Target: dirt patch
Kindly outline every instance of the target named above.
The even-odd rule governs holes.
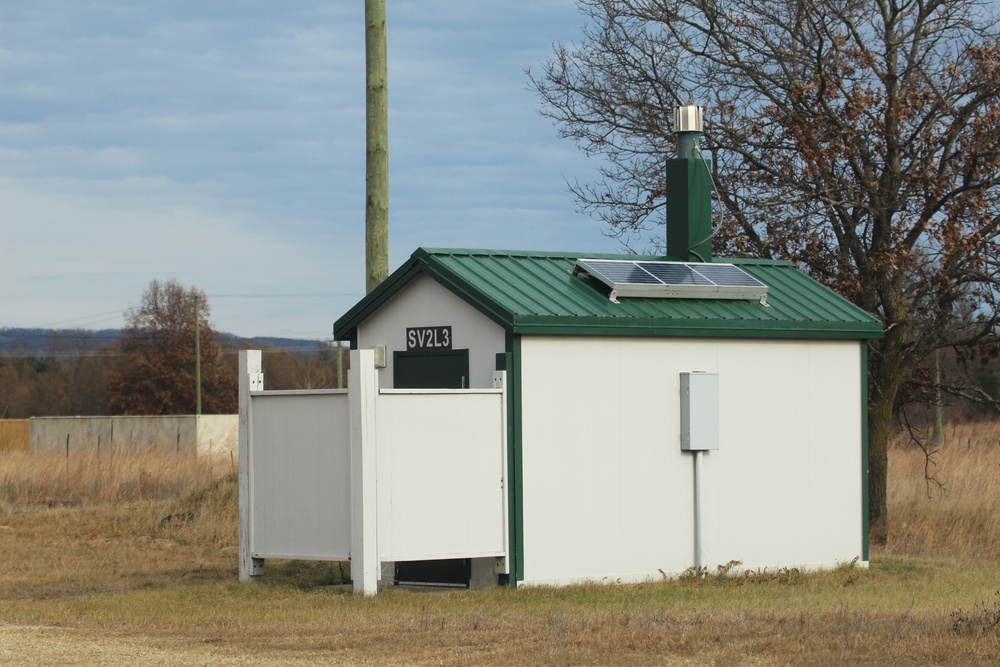
[[[284,652],[280,655],[254,655],[232,646],[206,643],[196,644],[168,639],[154,639],[144,636],[102,636],[73,628],[0,625],[0,664],[10,667],[33,667],[49,665],[58,665],[67,667],[127,665],[185,665],[195,667],[226,666],[323,665],[347,664],[329,655],[310,657],[290,655]]]

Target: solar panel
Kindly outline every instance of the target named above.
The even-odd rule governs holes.
[[[738,267],[730,264],[706,264],[697,266],[693,269],[698,272],[716,284],[720,284],[732,286],[760,286],[762,283],[748,274]]]
[[[617,283],[628,284],[644,284],[653,285],[660,284],[661,281],[639,266],[634,263],[616,262],[604,262],[601,266],[601,271],[610,279]]]
[[[693,270],[687,264],[671,263],[640,262],[640,266],[658,279],[660,283],[680,285],[684,284],[697,285],[710,285],[715,284],[703,275]]]
[[[704,298],[742,300],[758,300],[766,306],[767,286],[738,267],[732,264],[628,260],[577,259],[574,274],[585,273],[611,288],[610,299],[617,302],[617,297]]]

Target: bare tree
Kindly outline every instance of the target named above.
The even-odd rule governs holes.
[[[663,161],[671,150],[671,107],[693,101],[706,106],[706,138],[716,189],[716,248],[724,253],[789,259],[883,321],[885,337],[870,347],[870,534],[875,542],[885,541],[887,454],[894,403],[903,385],[934,349],[946,346],[968,349],[996,348],[1000,207],[1000,43],[996,21],[983,2],[963,0],[579,0],[590,22],[579,45],[556,45],[554,57],[530,77],[547,115],[587,153],[604,158],[597,182],[571,186],[583,210],[608,223],[608,231],[628,244],[663,245]],[[961,307],[974,303],[973,317],[959,323]]]
[[[126,312],[127,327],[122,332],[121,349],[128,358],[124,369],[112,377],[110,383],[112,412],[119,414],[143,414],[147,415],[194,414],[196,409],[195,356],[195,297],[199,301],[202,403],[205,413],[235,413],[237,406],[237,379],[224,364],[214,331],[208,322],[210,311],[204,294],[196,290],[187,290],[174,280],[163,282],[153,280],[143,295],[141,305]]]
[[[266,347],[263,351],[264,375],[269,389],[317,389],[338,387],[336,357],[335,349],[324,343],[317,342],[314,349],[291,351]]]

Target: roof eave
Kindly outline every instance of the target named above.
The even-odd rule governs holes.
[[[470,281],[457,274],[436,257],[440,254],[449,255],[459,252],[488,255],[505,254],[505,251],[464,251],[417,248],[409,259],[376,288],[336,321],[333,334],[337,340],[350,339],[364,321],[421,273],[427,275],[510,333],[533,335],[574,335],[684,337],[717,337],[860,340],[882,338],[882,324],[868,314],[870,321],[798,321],[683,319],[657,317],[615,318],[522,313],[516,315]],[[733,263],[749,266],[762,265],[795,267],[792,263],[769,260],[736,259]],[[542,253],[547,256],[563,258],[565,253]]]
[[[408,260],[337,320],[334,325],[333,334],[336,340],[348,340],[359,325],[401,288],[407,284],[422,271],[416,251]]]
[[[519,316],[514,318],[513,333],[527,335],[590,335],[594,336],[703,337],[747,338],[856,340],[877,339],[883,337],[881,328],[870,323],[842,324],[832,328],[828,322],[804,323],[785,323],[741,321],[639,319],[632,322],[617,320],[613,323],[597,318],[537,316]]]
[[[336,340],[348,340],[361,324],[385,303],[420,274],[427,275],[468,303],[509,332],[513,329],[513,314],[504,309],[482,292],[475,289],[465,281],[457,277],[433,258],[434,249],[418,248],[404,264],[395,271],[339,319],[334,324],[333,335]]]

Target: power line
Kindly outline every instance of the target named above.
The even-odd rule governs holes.
[[[30,328],[38,328],[42,329],[79,321],[91,319],[97,317],[103,317],[109,315],[121,315],[125,310],[116,310],[118,311],[113,311],[85,316],[70,319]]]
[[[273,298],[345,298],[350,297],[359,298],[364,295],[359,292],[340,292],[338,293],[275,293],[269,294],[257,293],[209,294],[205,297],[211,299],[244,298],[268,299]],[[48,329],[62,325],[110,315],[122,316],[128,308],[88,315],[31,327],[22,327],[26,329]],[[110,319],[90,323],[91,325],[106,321],[113,321]]]
[[[337,293],[315,294],[219,294],[206,295],[206,298],[307,298],[333,298],[356,297],[363,296],[357,292],[351,293]]]
[[[40,351],[36,352],[21,352],[11,353],[0,351],[0,360],[5,359],[27,359],[31,358],[40,359],[54,359],[100,357],[115,357],[124,355],[124,352],[116,351],[115,352],[94,350],[96,351],[79,351],[53,352],[49,353]]]
[[[121,336],[107,335],[98,336],[85,330],[69,330],[49,329],[45,330],[41,333],[25,333],[9,334],[4,332],[19,331],[29,331],[40,328],[33,327],[24,329],[12,328],[0,329],[0,337],[35,338],[53,338],[58,341],[79,340],[118,340]]]
[[[0,351],[0,360],[7,359],[57,359],[80,358],[107,358],[124,356],[128,353],[120,351],[95,350],[91,351],[16,352],[12,353]],[[280,352],[313,353],[335,350],[335,347],[325,347],[321,345],[322,341],[317,341],[318,345],[306,347],[284,347],[262,346],[263,352],[271,354]],[[237,354],[242,350],[235,348],[221,348],[220,354],[226,356]]]
[[[13,328],[9,327],[4,329],[34,330],[43,330],[39,333],[18,333],[17,339],[39,339],[52,338],[54,343],[90,342],[117,341],[121,339],[121,335],[96,335],[85,329],[60,330],[52,327],[113,315],[120,317],[129,309],[111,311],[68,319],[34,327]],[[363,295],[358,292],[338,292],[334,293],[238,293],[205,295],[211,299],[234,299],[251,298],[255,299],[304,298],[358,298]],[[119,356],[121,352],[99,351],[76,351],[36,350],[32,352],[19,352],[13,353],[0,351],[0,356],[8,358],[66,358],[92,356]],[[271,349],[292,352],[311,352],[322,348],[312,347],[282,347],[271,347]],[[250,338],[283,338],[279,336],[260,335]],[[112,319],[108,319],[88,323],[89,327]],[[319,343],[325,339],[307,339]],[[3,336],[4,328],[0,330],[0,336]],[[236,337],[240,340],[248,340],[243,337]]]

